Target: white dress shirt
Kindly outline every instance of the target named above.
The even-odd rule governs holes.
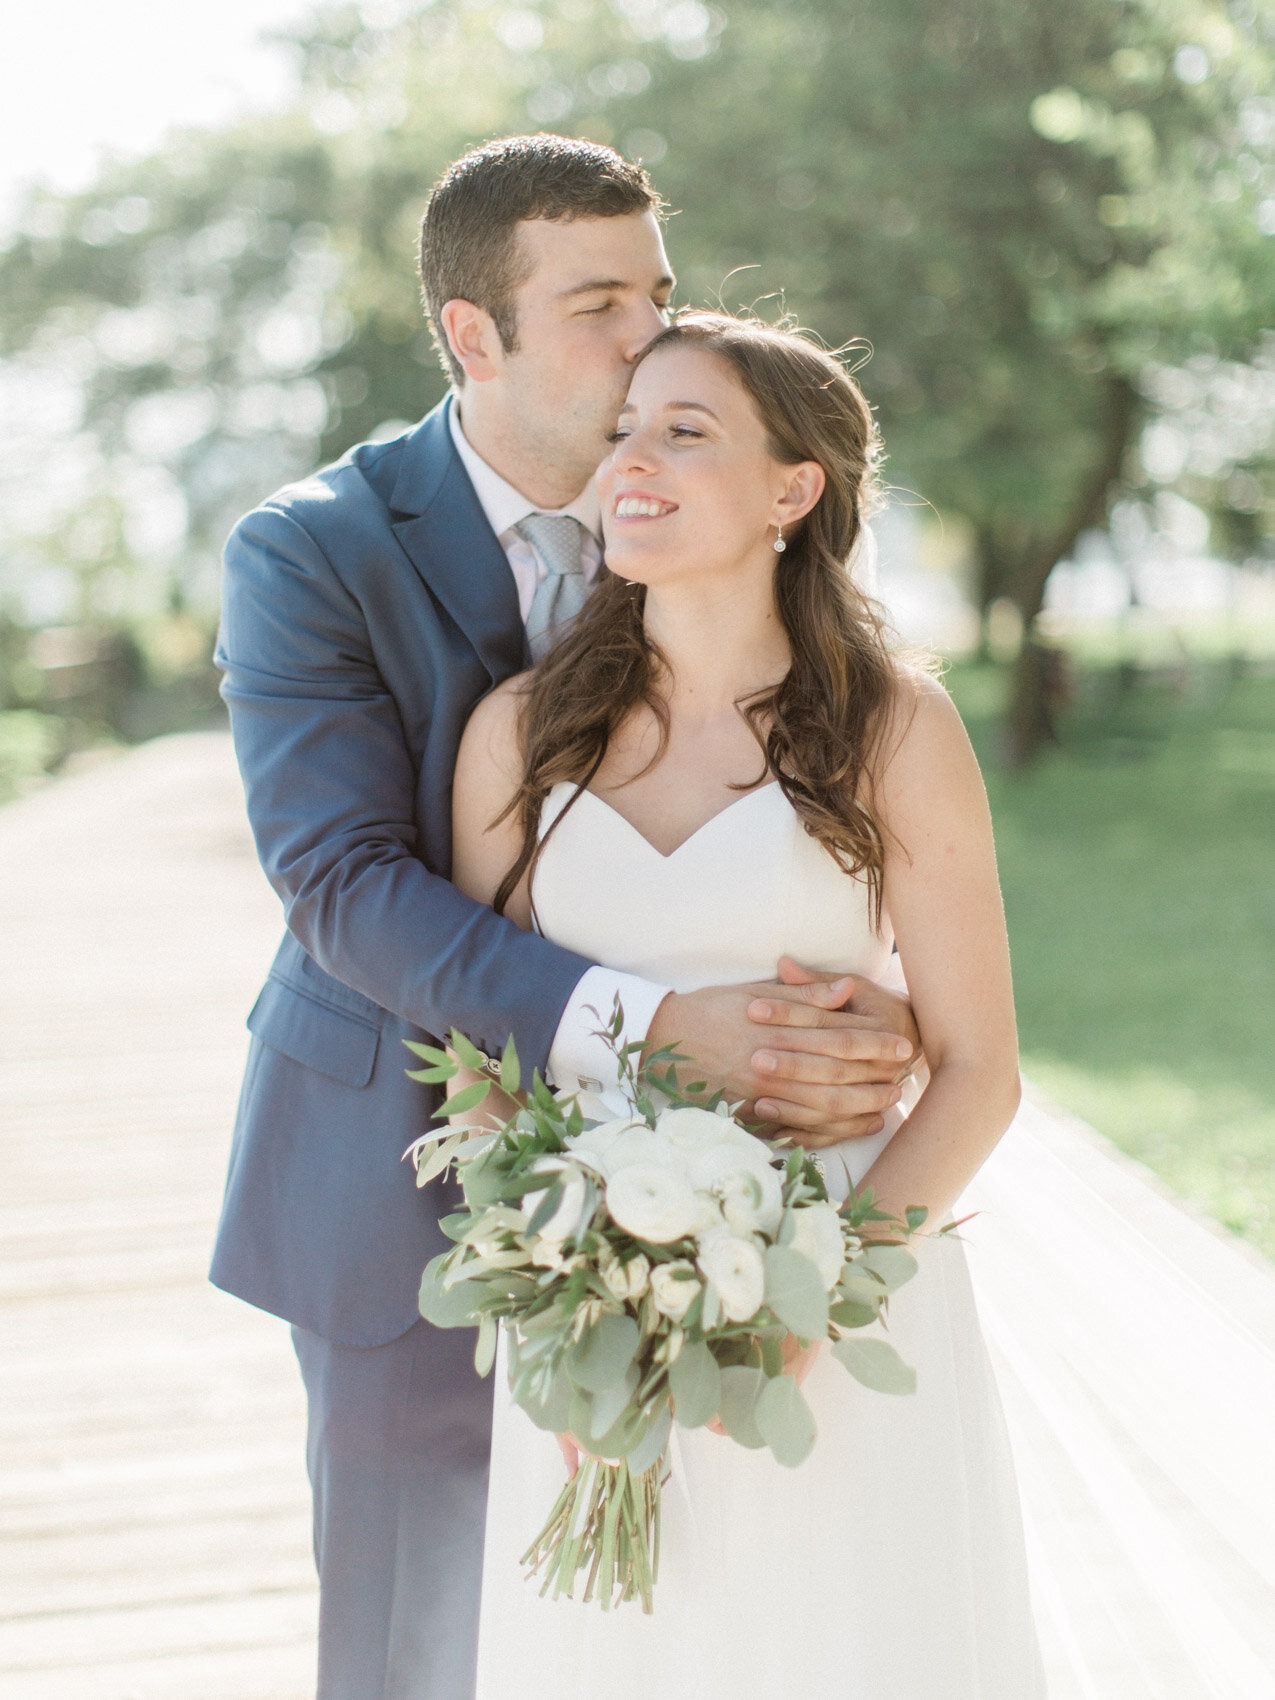
[[[672,988],[599,966],[589,969],[578,982],[560,1020],[549,1054],[549,1073],[555,1086],[570,1091],[596,1092],[616,1084],[616,1058],[594,1031],[608,1020],[617,996],[624,1010],[625,1026],[618,1043],[644,1038],[659,1005]],[[529,543],[513,528],[531,514],[548,512],[575,518],[583,528],[582,569],[587,582],[594,580],[602,560],[600,502],[592,479],[570,505],[552,511],[536,507],[482,458],[464,436],[457,397],[453,394],[448,403],[448,420],[453,442],[487,519],[507,557],[517,587],[521,617],[526,622],[537,585],[547,572]]]

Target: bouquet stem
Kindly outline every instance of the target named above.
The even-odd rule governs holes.
[[[639,1598],[645,1614],[653,1611],[653,1589],[658,1570],[661,1461],[635,1476],[623,1460],[616,1464],[586,1456],[564,1487],[544,1527],[522,1558],[530,1576],[544,1570],[541,1595],[572,1596],[578,1572],[587,1570],[583,1600],[588,1603],[596,1593],[604,1610],[613,1605]]]

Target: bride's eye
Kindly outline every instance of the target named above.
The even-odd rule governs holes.
[[[605,439],[608,442],[613,444],[625,439],[630,434],[628,430],[623,428],[618,428],[615,430],[606,434]]]
[[[703,433],[691,427],[679,425],[671,428],[671,434],[674,438],[685,439],[702,439]]]

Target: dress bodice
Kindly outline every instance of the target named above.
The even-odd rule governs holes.
[[[532,881],[536,925],[553,941],[618,970],[632,973],[684,992],[710,985],[774,979],[779,956],[787,954],[810,969],[855,973],[878,981],[889,963],[893,942],[888,916],[872,926],[866,881],[846,874],[805,828],[777,782],[747,792],[704,824],[666,857],[601,797],[564,782],[551,789],[540,826],[546,841]],[[838,1156],[853,1180],[859,1179],[901,1119],[892,1112],[883,1133],[833,1148],[827,1166],[830,1189],[845,1196],[838,1172]],[[608,1109],[622,1112],[624,1103],[607,1092]]]

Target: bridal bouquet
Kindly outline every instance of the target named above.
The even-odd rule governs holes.
[[[781,1149],[749,1133],[701,1083],[679,1088],[675,1064],[686,1061],[669,1046],[638,1064],[639,1045],[619,1045],[623,1016],[617,1007],[606,1029],[633,1113],[599,1123],[587,1121],[574,1098],[554,1095],[537,1074],[524,1094],[512,1040],[499,1064],[499,1083],[523,1107],[498,1131],[443,1128],[411,1147],[419,1185],[454,1167],[466,1205],[441,1224],[454,1245],[427,1265],[420,1289],[420,1313],[438,1327],[477,1327],[476,1365],[481,1375],[491,1371],[500,1323],[505,1323],[511,1395],[539,1428],[575,1436],[584,1455],[523,1560],[557,1598],[584,1572],[584,1597],[608,1606],[637,1598],[649,1613],[658,1564],[660,1482],[672,1421],[691,1430],[717,1419],[735,1443],[770,1450],[779,1465],[800,1465],[816,1441],[815,1421],[795,1377],[785,1371],[784,1339],[829,1340],[832,1354],[857,1380],[884,1393],[910,1393],[916,1379],[888,1342],[855,1334],[884,1315],[888,1296],[916,1271],[905,1247],[863,1238],[867,1224],[910,1234],[927,1213],[910,1208],[905,1227],[876,1209],[869,1191],[832,1206],[816,1161],[799,1148]],[[411,1077],[435,1083],[489,1063],[463,1035],[452,1033],[452,1053],[412,1043],[427,1066]],[[490,1090],[490,1078],[462,1088],[439,1109],[439,1119],[473,1110]]]

